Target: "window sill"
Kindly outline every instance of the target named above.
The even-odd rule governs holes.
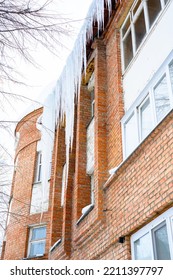
[[[43,258],[45,255],[46,254],[41,254],[39,255],[33,256],[29,256],[25,258],[21,259],[23,260],[26,260],[39,259]]]
[[[58,239],[60,240],[56,241],[50,249],[49,252],[51,253],[55,248],[59,246],[60,243],[61,245],[62,239]]]
[[[42,181],[37,181],[33,183],[33,185],[37,185],[42,183]]]
[[[82,220],[91,212],[94,207],[94,204],[90,204],[88,205],[83,208],[83,212],[82,215],[78,220],[76,224],[77,225],[79,225]]]

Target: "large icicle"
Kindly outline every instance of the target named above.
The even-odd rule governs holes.
[[[42,210],[43,212],[48,209],[49,189],[49,184],[48,180],[50,179],[50,173],[52,158],[52,153],[54,144],[55,128],[55,92],[53,91],[54,92],[50,92],[45,100],[44,105],[42,119],[41,139],[42,155],[42,174],[41,172],[42,178]]]
[[[86,71],[87,64],[86,53],[86,44],[88,40],[93,39],[93,24],[97,21],[98,29],[98,37],[100,30],[104,29],[104,3],[108,9],[109,15],[110,16],[112,9],[112,0],[94,0],[91,5],[88,12],[86,19],[79,33],[78,37],[76,41],[73,49],[70,55],[67,60],[66,65],[56,85],[55,90],[57,103],[56,106],[56,119],[58,124],[63,120],[65,115],[66,124],[65,133],[66,152],[67,172],[68,174],[68,168],[70,147],[72,147],[73,140],[74,120],[74,113],[75,99],[76,101],[79,93],[80,93],[80,89],[82,70]]]

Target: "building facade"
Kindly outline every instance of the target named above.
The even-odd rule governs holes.
[[[19,164],[24,170],[14,174],[12,193],[14,197],[26,204],[22,213],[21,221],[12,222],[12,216],[9,222],[4,250],[4,259],[20,259],[24,258],[53,259],[173,259],[173,136],[173,39],[171,27],[173,23],[173,0],[153,0],[123,1],[105,1],[104,14],[105,25],[97,36],[97,26],[93,26],[93,37],[88,42],[86,48],[87,57],[86,72],[83,76],[78,100],[74,106],[74,116],[73,139],[71,150],[67,157],[66,133],[68,129],[67,116],[56,127],[51,164],[51,177],[44,183],[39,181],[39,175],[42,170],[41,153],[39,147],[40,135],[39,128],[35,126],[41,113],[40,109],[31,113],[19,122],[16,130],[21,132],[16,154]],[[14,200],[10,211],[19,213],[18,205],[20,201]],[[32,118],[31,127],[31,133],[28,122],[28,118]],[[111,3],[111,14],[106,4]],[[20,242],[16,243],[17,236],[20,236]],[[49,182],[49,188],[44,187]]]

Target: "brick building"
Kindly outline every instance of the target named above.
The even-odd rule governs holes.
[[[100,28],[99,37],[98,32],[99,19],[92,26],[93,36],[88,39],[86,47],[86,71],[83,75],[78,100],[74,106],[74,121],[72,146],[68,155],[67,131],[69,132],[68,119],[69,106],[64,117],[55,127],[54,145],[51,163],[51,176],[38,178],[42,168],[42,160],[40,128],[34,124],[40,123],[42,108],[32,112],[21,120],[17,126],[16,131],[21,133],[16,153],[16,158],[20,167],[14,174],[12,193],[14,198],[11,208],[11,212],[23,213],[19,220],[12,217],[9,222],[4,249],[4,259],[20,259],[24,258],[51,259],[173,259],[173,152],[173,39],[171,27],[173,23],[173,1],[169,0],[113,1],[106,0],[102,10],[104,19],[104,27]],[[90,8],[95,8],[96,0]]]

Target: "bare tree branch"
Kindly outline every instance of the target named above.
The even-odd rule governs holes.
[[[31,101],[29,97],[20,97],[14,93],[6,91],[2,86],[7,83],[25,85],[22,81],[23,76],[19,69],[16,66],[16,57],[22,61],[24,60],[38,67],[39,67],[32,54],[35,48],[41,46],[57,56],[57,46],[62,46],[62,38],[71,32],[70,24],[70,20],[64,18],[55,11],[51,9],[52,0],[44,0],[40,1],[34,0],[1,0],[0,3],[0,78],[0,85],[1,100],[0,109],[5,112],[2,101],[12,108],[14,109],[14,101],[18,100]],[[11,179],[10,175],[14,166],[7,161],[7,156],[11,159],[12,157],[8,149],[0,143],[0,228],[5,231],[6,227],[5,219],[9,214],[9,204],[11,197],[9,193],[9,188],[11,184]],[[15,214],[10,211],[10,214],[16,222],[20,222],[20,217],[25,217],[25,213],[24,209],[27,205],[18,198],[12,198],[17,200],[21,205]],[[16,123],[15,121],[6,120],[0,119],[0,128],[2,131],[2,136],[4,131],[12,134],[12,128],[9,126]]]

